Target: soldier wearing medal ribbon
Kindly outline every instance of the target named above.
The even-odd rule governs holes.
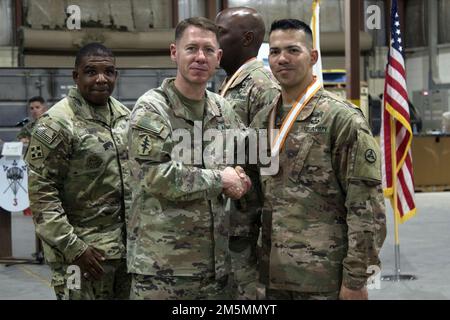
[[[293,19],[284,19],[273,22],[270,32],[270,48],[269,61],[271,69],[281,86],[281,94],[275,99],[273,104],[261,110],[255,117],[251,126],[257,128],[279,129],[278,134],[269,134],[271,147],[269,152],[278,157],[280,166],[277,174],[272,176],[261,176],[264,204],[262,219],[262,235],[263,255],[261,278],[266,287],[267,299],[368,299],[366,281],[371,274],[366,273],[371,266],[379,266],[379,251],[386,236],[385,209],[381,186],[380,149],[372,135],[367,121],[357,107],[323,89],[313,75],[312,69],[317,59],[317,51],[313,49],[311,29],[303,22]]]

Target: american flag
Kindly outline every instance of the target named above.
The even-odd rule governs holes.
[[[411,154],[411,143],[413,138],[410,121],[404,57],[404,44],[401,37],[399,16],[397,6],[397,0],[392,0],[391,17],[391,39],[385,75],[384,99],[383,104],[381,137],[383,186],[385,196],[390,199],[395,212],[400,222],[404,222],[414,215],[416,211],[414,196],[414,189],[413,170]]]

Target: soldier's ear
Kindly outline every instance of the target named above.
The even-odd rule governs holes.
[[[311,49],[311,63],[312,65],[316,64],[316,63],[318,60],[318,51],[315,49]]]
[[[218,49],[217,52],[218,67],[219,65],[220,67],[220,62],[223,55],[223,51],[222,49]]]
[[[252,31],[248,31],[246,32],[245,32],[242,39],[243,39],[243,46],[245,47],[249,46],[253,43],[254,37],[254,33]]]
[[[171,60],[175,62],[176,62],[176,44],[172,43],[171,45],[170,43],[170,52]]]
[[[77,70],[74,69],[72,72],[72,76],[75,83],[79,82],[78,81],[79,74]]]

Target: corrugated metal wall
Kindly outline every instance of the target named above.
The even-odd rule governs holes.
[[[442,44],[445,43],[450,43],[450,0],[439,0],[438,2],[439,14],[438,27],[439,25],[438,38],[438,43]]]
[[[408,0],[406,7],[406,23],[405,42],[407,48],[423,47],[428,45],[428,10],[427,1],[419,0]],[[438,0],[438,10],[437,14],[438,24],[438,44],[450,44],[450,0]]]
[[[272,22],[277,19],[286,18],[294,18],[302,20],[309,24],[311,17],[311,10],[312,0],[229,0],[228,3],[230,7],[239,6],[249,6],[257,9],[263,17],[267,29],[269,29]],[[321,1],[320,5],[321,9],[320,23],[321,31],[326,32],[340,32],[344,31],[344,22],[343,18],[344,14],[344,0],[334,0],[332,1]]]
[[[181,21],[187,18],[191,17],[200,16],[205,16],[206,14],[205,0],[179,0],[178,3],[178,9],[179,19],[177,20]]]
[[[132,31],[145,31],[156,28],[170,28],[172,25],[172,12],[171,1],[159,0],[113,0],[103,1],[81,0],[29,0],[24,2],[25,20],[27,25],[34,29],[41,29],[62,30],[66,29],[66,23],[67,15],[65,11],[69,5],[78,5],[81,10],[81,27],[104,27],[117,30]]]
[[[12,44],[12,13],[11,0],[3,0],[1,1],[0,2],[0,46],[11,46]]]
[[[428,21],[427,16],[427,1],[419,0],[408,0],[405,13],[405,33],[404,38],[406,48],[417,47],[427,46],[427,34],[428,30],[427,25]]]

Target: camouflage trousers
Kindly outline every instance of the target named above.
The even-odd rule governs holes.
[[[285,290],[272,289],[266,288],[266,299],[269,300],[338,300],[339,295],[339,291],[329,292],[301,292]]]
[[[256,291],[258,275],[257,268],[256,243],[257,239],[254,237],[241,237],[236,236],[230,238],[229,243],[232,271],[229,278],[232,294],[232,298],[238,300],[257,300],[257,295]]]
[[[222,300],[230,299],[230,295],[228,285],[228,275],[219,280],[212,278],[183,277],[177,276],[159,276],[132,274],[132,278],[130,299],[137,300]]]
[[[123,259],[118,260],[108,260],[101,263],[105,273],[101,279],[97,281],[93,280],[89,280],[80,275],[80,288],[71,288],[71,275],[66,272],[68,265],[54,270],[53,279],[62,279],[63,284],[53,285],[57,300],[112,300],[116,299],[121,300],[129,300],[131,277],[127,272],[126,261]]]

